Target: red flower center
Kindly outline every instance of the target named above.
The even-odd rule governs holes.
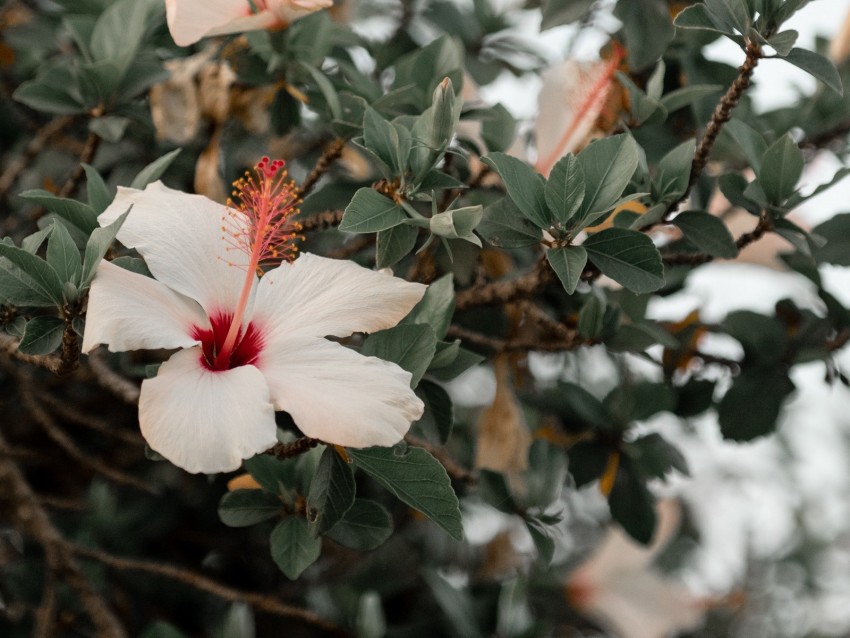
[[[212,371],[221,371],[235,368],[241,366],[254,364],[258,359],[264,343],[260,330],[253,322],[248,324],[246,329],[240,330],[229,356],[222,352],[226,337],[233,318],[231,313],[219,313],[210,317],[210,328],[193,327],[192,337],[201,341],[202,354],[201,361],[203,366]]]

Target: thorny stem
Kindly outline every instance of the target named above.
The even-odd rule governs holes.
[[[314,448],[322,442],[320,440],[308,437],[302,437],[290,443],[279,443],[266,452],[280,459],[291,458],[305,453]]]
[[[304,218],[300,220],[302,232],[309,232],[329,229],[340,224],[342,220],[344,211],[340,210],[328,210],[313,214],[309,217]]]
[[[456,310],[463,310],[473,307],[484,305],[494,305],[512,301],[519,298],[530,296],[542,288],[552,280],[552,273],[545,259],[541,259],[532,271],[507,281],[502,280],[467,289],[459,292],[456,299]]]

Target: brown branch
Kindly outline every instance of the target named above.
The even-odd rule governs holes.
[[[739,251],[754,243],[768,232],[772,230],[773,226],[772,221],[766,213],[762,213],[756,226],[753,230],[740,236],[736,241],[736,245]],[[694,253],[673,253],[662,255],[663,262],[668,265],[700,265],[712,261],[715,257],[707,253],[696,252]]]
[[[64,116],[52,119],[38,131],[15,161],[9,164],[0,176],[0,199],[2,199],[15,182],[20,174],[24,171],[33,159],[37,157],[50,140],[73,121],[73,116]]]
[[[731,112],[739,102],[745,90],[749,87],[754,70],[762,54],[760,46],[753,42],[749,42],[745,49],[746,57],[744,62],[738,70],[738,76],[721,99],[717,106],[695,151],[688,186],[684,194],[679,201],[684,201],[705,167],[712,148],[723,126],[731,117]]]
[[[578,337],[574,335],[568,339],[543,340],[535,338],[527,339],[520,338],[512,339],[504,339],[490,336],[460,327],[452,324],[447,331],[447,337],[460,339],[464,342],[497,352],[524,351],[536,351],[557,352],[571,350],[592,342]]]
[[[833,352],[840,349],[850,341],[850,329],[844,327],[834,338],[827,340],[826,344],[825,344],[828,351]]]
[[[433,444],[425,439],[412,434],[407,434],[404,438],[407,443],[414,446],[423,448],[436,458],[445,468],[450,477],[459,481],[473,485],[477,483],[477,478],[472,472],[461,465],[450,456],[448,454],[442,446],[437,446]]]
[[[59,197],[68,197],[72,195],[76,189],[84,173],[84,169],[83,164],[90,164],[93,160],[99,146],[101,139],[96,133],[90,132],[86,140],[77,165],[72,173],[61,188],[58,194]]]
[[[48,394],[40,392],[36,394],[38,402],[43,403],[64,419],[82,426],[114,439],[133,445],[143,446],[144,440],[140,434],[132,431],[117,429],[113,423],[96,417],[89,413],[78,409],[66,402],[63,402]]]
[[[845,120],[830,128],[806,137],[801,140],[798,145],[802,149],[817,149],[827,145],[832,142],[840,138],[847,136],[850,132],[850,120]]]
[[[54,628],[57,602],[56,589],[56,578],[54,573],[49,568],[46,574],[41,603],[38,608],[35,614],[35,626],[33,632],[33,638],[50,638],[56,635]]]
[[[74,314],[66,308],[63,312],[65,323],[62,340],[60,357],[61,363],[57,374],[61,376],[65,376],[78,368],[81,351],[81,346],[76,332],[73,327],[73,320]]]
[[[0,350],[23,362],[41,367],[57,375],[65,373],[66,365],[60,357],[56,355],[30,355],[22,353],[18,350],[19,344],[19,340],[9,335],[4,334],[0,334]]]
[[[314,448],[322,442],[320,440],[308,437],[302,437],[290,443],[278,443],[266,452],[272,455],[279,459],[284,459],[294,457],[305,453]]]
[[[327,257],[335,259],[347,259],[365,249],[376,242],[376,235],[373,233],[366,233],[358,236],[344,243],[340,246],[326,253]]]
[[[31,379],[22,375],[19,385],[19,392],[22,404],[51,440],[64,450],[67,455],[96,472],[110,479],[114,482],[131,486],[151,494],[156,494],[155,490],[143,482],[85,454],[59,426],[55,420],[42,406],[31,389],[33,384]]]
[[[340,157],[345,147],[346,141],[341,138],[337,138],[327,146],[314,167],[299,188],[299,195],[302,199],[310,193],[321,178],[328,170],[334,161]]]
[[[340,224],[341,223],[344,211],[340,210],[326,210],[312,215],[303,219],[297,220],[301,225],[301,232],[307,232],[323,230],[327,230]]]
[[[456,310],[462,310],[483,305],[492,305],[503,304],[521,298],[530,296],[539,291],[552,280],[552,273],[546,261],[542,259],[532,271],[509,280],[502,280],[467,289],[459,292],[456,299]]]
[[[124,638],[128,635],[105,601],[88,580],[69,550],[69,546],[38,503],[38,499],[21,471],[11,459],[0,455],[0,483],[3,487],[0,493],[11,505],[10,514],[21,532],[35,539],[43,548],[48,566],[53,573],[64,576],[68,585],[76,591],[85,611],[95,626],[97,638]],[[0,434],[0,445],[6,444]]]
[[[203,575],[189,570],[165,564],[116,556],[101,550],[67,542],[67,547],[76,555],[96,560],[110,567],[120,570],[142,572],[159,576],[183,583],[193,588],[213,595],[229,602],[239,602],[248,604],[257,610],[288,618],[294,618],[332,634],[340,636],[350,635],[344,629],[324,619],[314,612],[286,604],[271,596],[263,594],[238,590],[222,584]]]
[[[93,373],[98,383],[104,388],[127,403],[133,405],[138,404],[140,392],[139,386],[111,369],[105,358],[104,354],[100,349],[89,353],[88,358],[89,366]]]

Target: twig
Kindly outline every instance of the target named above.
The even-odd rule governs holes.
[[[0,350],[23,362],[41,367],[57,375],[65,373],[66,365],[60,357],[56,355],[29,355],[22,353],[18,350],[19,344],[19,340],[9,335],[4,334],[0,334]]]
[[[101,550],[67,542],[68,549],[76,555],[93,559],[116,569],[149,573],[180,582],[228,601],[246,603],[258,610],[284,617],[297,619],[335,635],[348,636],[347,632],[340,627],[324,619],[314,612],[283,603],[274,597],[258,593],[241,591],[224,585],[201,574],[185,569],[159,563],[116,556]]]
[[[156,494],[155,490],[140,480],[121,472],[102,462],[85,454],[59,426],[53,418],[39,403],[30,389],[32,382],[26,377],[22,377],[19,386],[22,404],[32,417],[44,430],[50,439],[66,452],[69,456],[98,473],[118,483],[131,486],[151,494]]]
[[[456,303],[457,310],[463,310],[477,306],[502,304],[520,298],[530,296],[541,289],[552,280],[552,273],[545,260],[541,260],[533,270],[525,274],[512,279],[493,282],[461,291],[457,294]]]
[[[278,443],[266,452],[280,459],[291,458],[305,453],[314,448],[322,442],[320,440],[308,437],[302,437],[290,443]]]
[[[128,404],[134,405],[138,404],[140,392],[140,388],[136,384],[112,370],[106,361],[102,351],[96,350],[89,353],[88,357],[89,365],[97,381],[101,386],[114,394]]]
[[[300,232],[308,232],[322,230],[326,230],[339,225],[342,220],[344,210],[328,210],[323,212],[315,213],[309,217],[298,220],[302,227]]]
[[[557,352],[576,349],[581,346],[592,342],[574,336],[568,339],[542,340],[534,338],[530,339],[503,339],[482,334],[453,324],[447,331],[447,338],[458,338],[467,343],[496,352],[525,351]]]
[[[714,256],[707,253],[698,252],[694,253],[672,253],[661,256],[666,265],[698,265],[710,262],[714,259]],[[772,229],[772,221],[766,213],[762,213],[756,226],[753,230],[740,236],[736,241],[736,245],[739,251],[745,248],[759,239]]]
[[[45,578],[45,582],[42,594],[42,600],[35,614],[35,627],[33,633],[33,638],[52,638],[55,634],[54,627],[56,611],[56,578],[54,572],[48,568]]]
[[[376,235],[371,233],[358,235],[358,236],[344,243],[340,246],[326,253],[327,257],[335,259],[347,259],[368,247],[376,241]]]
[[[833,338],[826,341],[826,349],[831,352],[835,351],[841,348],[849,342],[850,342],[850,329],[844,328]]]
[[[74,120],[73,116],[65,116],[52,119],[39,130],[20,155],[0,175],[0,200],[4,197],[21,173],[42,150],[52,137],[68,126]]]
[[[846,136],[850,131],[850,120],[845,120],[828,129],[806,137],[801,140],[798,145],[802,149],[816,149],[826,145],[839,138]]]
[[[81,348],[77,334],[72,323],[74,315],[67,307],[63,310],[65,325],[63,333],[60,358],[62,363],[57,374],[64,376],[75,370],[79,367],[79,361],[81,352]]]
[[[731,112],[739,102],[745,90],[749,87],[754,70],[762,54],[760,46],[753,42],[749,42],[745,49],[746,57],[744,62],[738,70],[738,76],[721,99],[717,106],[695,151],[688,186],[684,194],[679,201],[686,199],[692,187],[702,173],[712,148],[723,126],[731,117]]]
[[[76,591],[87,614],[94,624],[97,638],[125,638],[127,634],[117,618],[109,608],[106,602],[87,579],[69,550],[69,546],[38,503],[38,499],[21,471],[11,459],[0,455],[0,484],[3,488],[0,492],[11,504],[11,515],[21,531],[36,540],[44,550],[48,566],[55,573],[64,575],[69,585]],[[0,434],[0,445],[6,444]]]
[[[142,446],[144,441],[140,434],[126,430],[118,429],[111,423],[84,412],[67,403],[59,401],[54,397],[45,393],[36,393],[37,400],[47,405],[55,412],[64,419],[73,422],[111,438],[133,445]]]
[[[455,479],[473,485],[477,483],[477,477],[470,471],[461,465],[446,453],[443,447],[434,445],[425,439],[412,434],[408,434],[404,437],[405,441],[411,445],[423,448],[435,457],[444,467],[449,475]]]
[[[58,193],[59,197],[70,197],[76,189],[81,178],[84,172],[83,163],[90,164],[93,160],[100,143],[101,139],[96,133],[90,132],[87,138],[82,152],[77,165],[72,173],[63,185]]]
[[[333,162],[337,160],[341,155],[347,142],[342,138],[338,138],[326,147],[313,169],[304,181],[299,188],[299,195],[302,199],[310,193],[321,178],[327,171]]]

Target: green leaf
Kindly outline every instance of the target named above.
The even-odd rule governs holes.
[[[484,361],[484,357],[463,348],[460,348],[455,356],[449,364],[439,366],[429,367],[428,371],[429,375],[440,381],[450,381],[468,369],[475,366]]]
[[[272,518],[282,513],[283,505],[279,498],[273,494],[257,489],[239,489],[224,494],[220,501],[218,508],[219,519],[226,525],[232,527],[242,527],[251,526]]]
[[[612,517],[619,523],[630,536],[643,545],[648,545],[652,539],[656,526],[657,521],[654,498],[646,486],[645,478],[638,472],[629,458],[621,457],[613,488],[609,496],[609,503]]]
[[[423,297],[404,319],[402,323],[422,324],[430,326],[438,339],[443,339],[447,332],[453,316],[455,307],[455,295],[453,277],[453,273],[448,273],[429,285]]]
[[[392,172],[387,177],[400,174],[406,166],[406,160],[403,165],[399,163],[400,145],[399,135],[396,128],[371,107],[367,106],[364,114],[363,127],[363,144],[380,158]]]
[[[468,590],[450,583],[444,576],[432,569],[425,569],[422,574],[441,611],[443,612],[454,630],[451,634],[465,638],[481,638],[482,633],[478,625],[473,599]]]
[[[339,229],[346,232],[359,233],[375,232],[388,229],[403,223],[408,217],[404,211],[391,200],[370,188],[361,188],[356,193],[346,208]]]
[[[437,339],[433,329],[429,325],[417,324],[402,324],[393,328],[370,334],[365,341],[361,350],[361,355],[374,356],[392,362],[411,373],[411,387],[415,388],[427,369],[435,353]]]
[[[109,189],[99,172],[93,167],[84,163],[82,165],[85,171],[87,180],[87,193],[88,205],[92,208],[96,215],[102,213],[114,199],[114,195]]]
[[[136,189],[143,189],[149,184],[160,178],[170,166],[179,154],[182,149],[178,148],[166,154],[144,167],[135,177],[131,182],[130,187]]]
[[[669,4],[664,0],[620,0],[615,7],[614,14],[623,23],[626,47],[630,67],[636,70],[644,69],[660,58],[673,38],[675,31],[671,20]]]
[[[799,33],[795,30],[791,29],[776,34],[767,40],[771,47],[775,49],[778,55],[783,56],[787,56],[791,51],[799,36]]]
[[[393,523],[390,513],[381,505],[371,500],[363,499],[356,499],[353,504],[346,512],[342,518],[326,535],[330,539],[339,544],[358,551],[370,551],[381,545],[392,535]]]
[[[506,188],[508,195],[524,215],[539,228],[546,229],[552,226],[554,220],[546,202],[545,191],[545,180],[526,163],[512,156],[501,153],[492,153],[481,159],[499,174]]]
[[[686,211],[676,216],[672,221],[683,233],[685,237],[699,249],[715,257],[731,259],[737,256],[738,248],[730,232],[721,219],[708,213],[700,211]]]
[[[316,536],[323,534],[334,526],[344,515],[354,502],[356,488],[352,469],[334,448],[329,446],[323,452],[315,475],[312,480],[307,498],[307,517],[310,530]]]
[[[296,469],[295,463],[282,460],[270,455],[259,454],[243,462],[244,469],[261,485],[263,489],[272,494],[281,496],[286,495],[297,487]]]
[[[331,116],[333,120],[341,120],[343,115],[340,99],[333,84],[325,74],[319,69],[303,61],[300,61],[300,66],[309,73],[320,92],[326,103]]]
[[[783,58],[788,62],[796,66],[821,81],[838,94],[843,96],[843,87],[841,78],[833,62],[827,58],[815,52],[800,48],[794,48]]]
[[[94,210],[89,206],[73,199],[61,198],[41,189],[23,191],[19,196],[41,206],[56,214],[88,234],[98,227],[97,216]]]
[[[579,312],[578,324],[577,327],[579,335],[587,339],[595,339],[600,337],[603,331],[606,308],[605,302],[598,294],[592,294],[582,306]]]
[[[823,237],[827,240],[825,245],[813,251],[814,258],[820,263],[829,263],[841,266],[850,266],[850,213],[840,213],[812,229],[813,234]]]
[[[116,65],[122,76],[135,57],[142,40],[147,25],[150,3],[146,0],[119,0],[108,6],[95,24],[90,43],[92,56],[98,61],[108,61]]]
[[[404,453],[396,448],[373,447],[361,450],[350,449],[349,453],[355,460],[358,466],[403,502],[421,512],[431,519],[457,540],[464,538],[458,500],[452,488],[450,479],[442,465],[433,456],[423,449],[410,446]]]
[[[639,148],[633,138],[626,134],[621,134],[592,142],[577,156],[585,181],[585,195],[577,217],[582,227],[589,225],[599,217],[614,207],[628,184],[639,163]]]
[[[445,444],[451,433],[454,422],[454,411],[452,401],[447,391],[438,384],[424,379],[418,386],[423,395],[426,407],[426,411],[421,420],[430,419],[440,443]]]
[[[558,26],[571,23],[580,19],[589,12],[595,0],[574,0],[570,2],[564,2],[564,0],[545,0],[542,9],[543,14],[541,26],[542,31]]]
[[[34,318],[27,323],[24,333],[18,348],[21,353],[29,355],[46,355],[55,351],[62,343],[65,322],[60,318],[52,316],[40,316]]]
[[[636,440],[629,445],[629,449],[633,454],[634,461],[646,475],[659,479],[663,479],[674,469],[688,476],[688,467],[685,459],[679,450],[657,433],[651,433]]]
[[[541,229],[536,226],[523,215],[510,198],[506,197],[486,208],[483,218],[477,228],[478,233],[489,243],[495,246],[505,248],[520,248],[539,244],[543,237]]]
[[[664,269],[660,254],[649,237],[637,231],[615,228],[610,228],[594,234],[587,238],[581,246],[587,251],[589,260],[600,269],[602,273],[621,284],[630,291],[639,294],[655,291],[664,286]]]
[[[32,286],[37,298],[50,301],[59,306],[63,305],[63,283],[55,269],[42,259],[22,249],[6,243],[0,242],[0,256],[6,259],[20,269],[26,277],[17,277],[18,281],[22,284],[28,284]],[[9,268],[3,269],[9,272]]]
[[[690,6],[679,12],[674,21],[674,25],[679,28],[707,30],[729,36],[734,36],[734,31],[731,26],[725,24],[702,3],[698,3]]]
[[[804,163],[802,152],[794,141],[790,134],[786,134],[769,147],[763,157],[761,166],[758,172],[758,181],[770,204],[780,205],[791,196],[802,174]]]
[[[36,110],[58,115],[72,115],[84,112],[85,108],[76,98],[71,96],[67,89],[71,87],[62,88],[49,85],[37,79],[24,82],[12,93],[13,99]]]
[[[547,565],[550,563],[554,554],[555,542],[550,527],[544,524],[538,519],[528,515],[523,518],[526,526],[541,560]]]
[[[658,165],[655,182],[659,193],[662,198],[672,200],[677,199],[686,191],[690,177],[691,167],[696,145],[695,139],[690,139],[674,148],[662,158]]]
[[[80,253],[63,223],[54,220],[53,224],[54,228],[50,235],[48,242],[46,254],[46,261],[56,272],[62,282],[78,283],[81,270],[81,262]]]
[[[510,147],[516,136],[517,122],[511,114],[501,103],[497,103],[486,112],[481,118],[481,137],[490,151],[502,151]]]
[[[273,530],[270,537],[271,554],[274,561],[285,575],[292,580],[297,579],[305,569],[314,563],[320,557],[322,544],[321,538],[315,537],[310,533],[306,520],[298,516],[287,516]]]
[[[129,118],[117,116],[102,116],[89,120],[89,130],[106,141],[112,143],[116,143],[121,140],[130,122]]]
[[[557,222],[565,223],[580,209],[585,192],[585,182],[581,167],[576,157],[571,154],[567,154],[554,165],[545,186],[544,192],[546,201]]]
[[[669,113],[689,105],[700,99],[720,93],[723,89],[723,85],[693,85],[674,90],[661,97],[660,103]]]
[[[97,267],[107,252],[121,226],[130,212],[129,210],[117,218],[113,223],[107,226],[98,228],[92,232],[86,245],[80,280],[80,288],[84,289],[89,286],[94,277]]]
[[[482,469],[479,473],[479,477],[478,488],[481,499],[501,512],[512,514],[518,512],[518,508],[513,498],[510,488],[504,475],[490,470]]]
[[[571,295],[574,293],[587,261],[587,252],[582,246],[569,246],[549,249],[546,253],[547,260],[561,282],[566,292]]]
[[[741,148],[754,171],[759,172],[765,152],[767,151],[767,145],[762,134],[757,131],[739,119],[732,119],[725,125],[724,129],[729,137]]]
[[[376,243],[376,264],[378,268],[384,268],[392,266],[409,254],[414,247],[418,236],[418,228],[407,224],[401,224],[377,232]]]
[[[755,368],[742,373],[723,397],[718,406],[718,415],[721,431],[725,438],[737,441],[748,441],[773,432],[784,400],[795,388],[786,372],[779,370]]]
[[[567,475],[567,459],[563,451],[543,440],[537,440],[530,446],[528,459],[529,465],[525,475],[526,492],[525,501],[527,506],[545,509],[559,498]]]

